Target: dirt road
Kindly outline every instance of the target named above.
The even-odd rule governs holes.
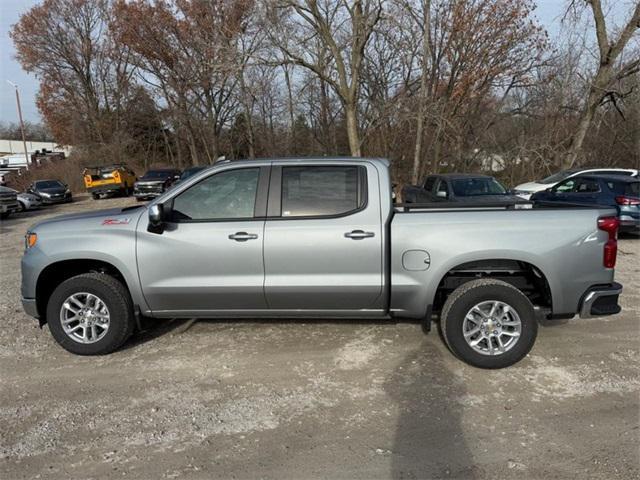
[[[621,239],[617,277],[624,285],[623,314],[605,319],[573,320],[543,326],[532,354],[515,367],[499,371],[484,371],[469,367],[452,357],[435,331],[425,337],[418,325],[409,323],[200,321],[191,326],[183,321],[162,322],[111,356],[87,358],[70,355],[56,345],[48,332],[22,312],[19,299],[19,265],[25,229],[36,220],[60,213],[135,203],[132,199],[92,200],[84,198],[76,203],[13,217],[2,223],[0,261],[0,478],[361,478],[587,478],[628,479],[640,477],[640,239]]]

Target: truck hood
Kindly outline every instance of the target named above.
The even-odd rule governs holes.
[[[514,190],[518,191],[534,193],[551,187],[555,184],[544,184],[536,182],[528,182],[515,186]]]
[[[141,179],[134,183],[137,185],[161,185],[165,183],[167,179],[159,179],[149,180]]]
[[[75,230],[87,231],[97,228],[127,228],[134,229],[138,219],[142,213],[147,210],[143,205],[130,207],[106,209],[102,210],[62,215],[41,221],[32,226],[28,231],[35,231],[45,229],[63,229],[67,232]]]
[[[66,187],[52,187],[48,188],[43,188],[37,189],[37,193],[42,194],[42,193],[47,194],[63,194],[69,189]]]

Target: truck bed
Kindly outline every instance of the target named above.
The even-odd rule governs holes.
[[[531,208],[529,201],[512,205],[476,204],[472,206],[447,203],[395,205],[390,225],[391,251],[391,285],[393,285],[390,308],[395,315],[416,316],[426,303],[432,306],[439,283],[448,273],[466,262],[475,261],[508,259],[530,265],[540,272],[553,294],[551,309],[555,315],[576,313],[582,294],[592,285],[613,282],[613,269],[604,269],[602,263],[603,247],[608,238],[607,233],[598,229],[598,218],[617,215],[614,208],[563,208],[551,207]],[[423,258],[424,265],[413,265],[407,270],[408,255]]]

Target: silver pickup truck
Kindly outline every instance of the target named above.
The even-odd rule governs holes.
[[[294,317],[419,319],[428,330],[432,318],[439,318],[443,336],[450,350],[466,363],[485,368],[507,367],[523,358],[535,343],[538,317],[559,318],[616,314],[621,286],[613,281],[618,220],[614,209],[568,208],[519,209],[506,204],[450,205],[393,205],[388,162],[380,159],[327,158],[292,160],[277,159],[218,163],[182,183],[147,205],[64,216],[40,222],[28,231],[22,265],[22,302],[27,313],[47,323],[54,338],[66,349],[77,354],[104,354],[119,348],[140,324],[141,317]]]

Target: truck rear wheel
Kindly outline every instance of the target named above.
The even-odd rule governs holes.
[[[100,273],[88,273],[73,277],[61,283],[54,291],[49,300],[47,308],[47,322],[54,339],[64,348],[70,352],[81,355],[98,355],[112,352],[121,346],[133,333],[135,322],[131,298],[126,288],[116,278]]]
[[[479,279],[462,284],[449,296],[444,305],[441,316],[441,327],[444,339],[451,351],[466,363],[481,368],[493,369],[502,368],[515,364],[527,355],[533,346],[537,335],[537,322],[533,306],[529,300],[520,290],[505,282],[494,279]]]

